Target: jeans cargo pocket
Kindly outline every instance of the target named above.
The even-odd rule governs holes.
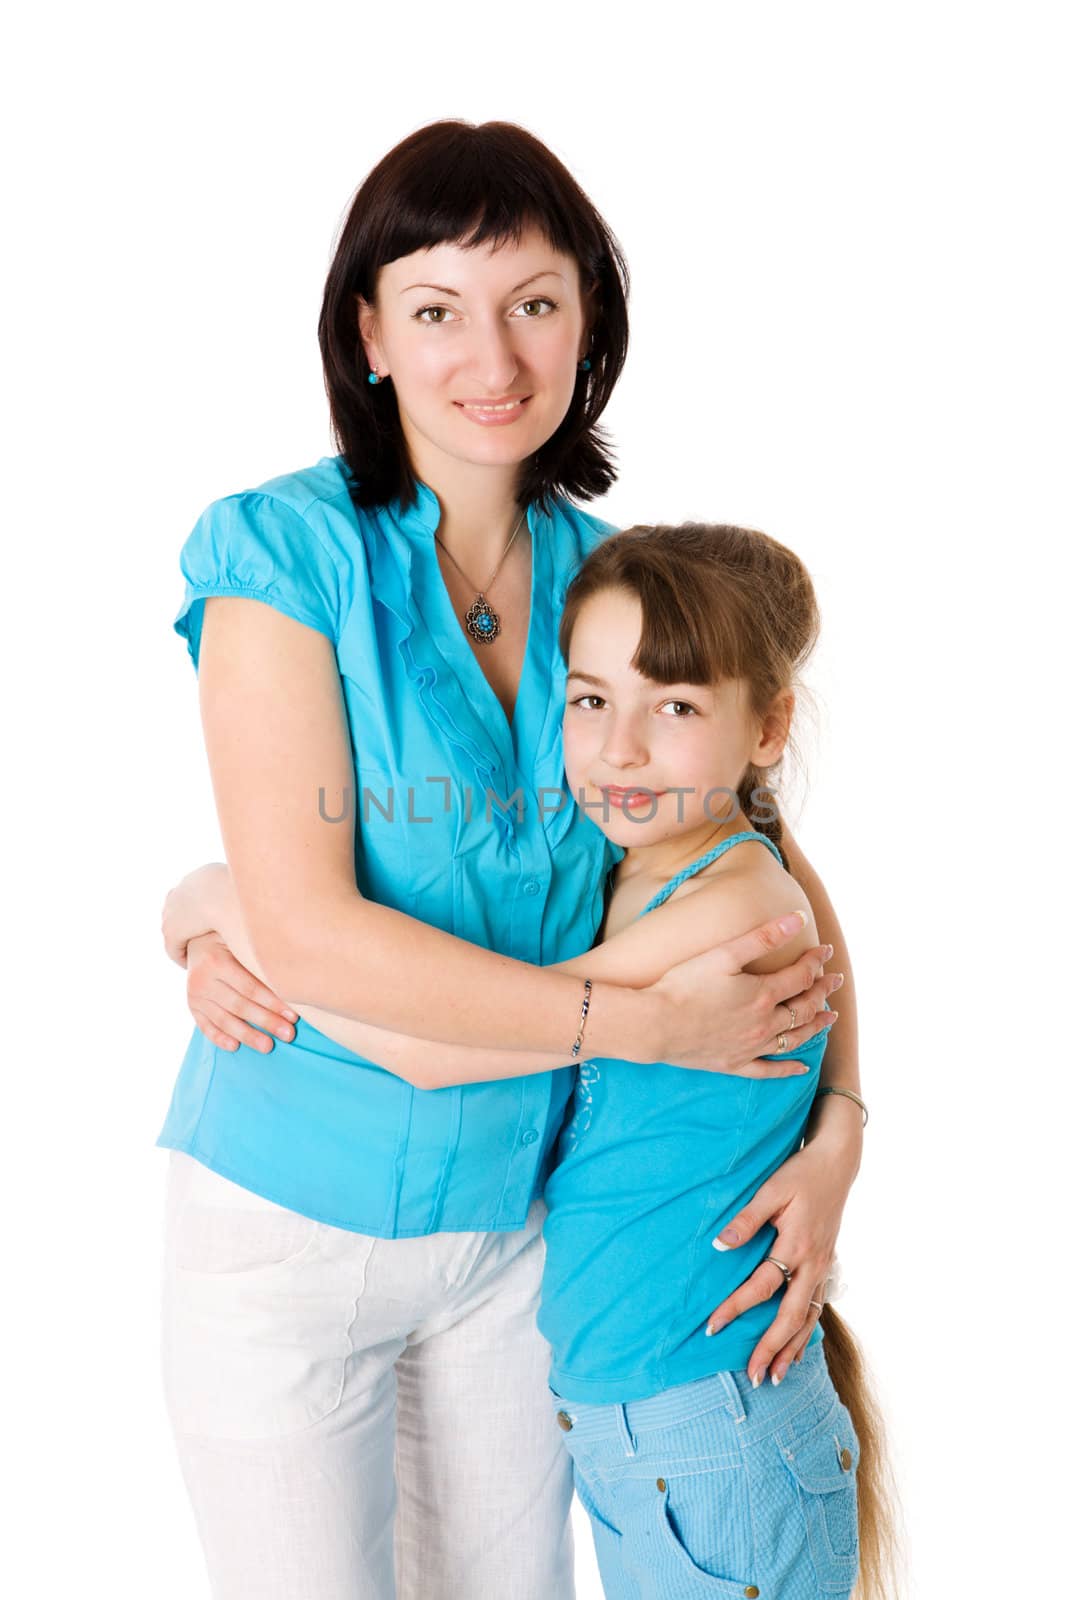
[[[795,1483],[806,1525],[810,1552],[822,1593],[848,1595],[858,1573],[858,1526],[857,1479],[859,1446],[848,1409],[837,1400],[821,1422],[795,1438],[790,1432],[776,1436],[780,1454]]]

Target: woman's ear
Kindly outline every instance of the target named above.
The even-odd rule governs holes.
[[[355,297],[357,308],[357,322],[361,339],[369,364],[374,371],[383,371],[385,366],[381,345],[378,335],[378,310],[358,293]]]
[[[778,694],[761,720],[757,741],[749,758],[754,766],[765,768],[774,765],[781,757],[788,741],[795,704],[795,694],[791,689],[784,689]]]

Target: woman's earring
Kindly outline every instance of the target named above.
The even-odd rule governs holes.
[[[381,376],[373,370],[369,373],[368,380],[369,384],[376,385],[382,381]]]
[[[578,364],[578,369],[585,372],[591,370],[591,363],[589,358],[583,358]]]

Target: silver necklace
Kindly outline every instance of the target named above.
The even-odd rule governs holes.
[[[506,556],[526,517],[526,511],[522,512],[498,564],[483,589],[479,590],[472,606],[465,614],[467,631],[471,639],[480,644],[494,642],[501,630],[499,613],[486,600],[487,591],[494,581]],[[459,573],[471,588],[475,587],[461,568],[446,545],[436,532],[435,540],[445,551]]]

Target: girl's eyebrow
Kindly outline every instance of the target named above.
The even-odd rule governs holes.
[[[603,680],[597,677],[575,670],[568,672],[568,681],[577,678],[596,687],[608,687],[608,684]]]
[[[409,286],[401,291],[402,294],[420,289],[433,290],[451,297],[460,298],[461,294],[457,289],[430,283],[420,283]],[[514,294],[544,276],[550,276],[563,277],[560,273],[549,269],[534,274],[513,287],[508,293]]]

